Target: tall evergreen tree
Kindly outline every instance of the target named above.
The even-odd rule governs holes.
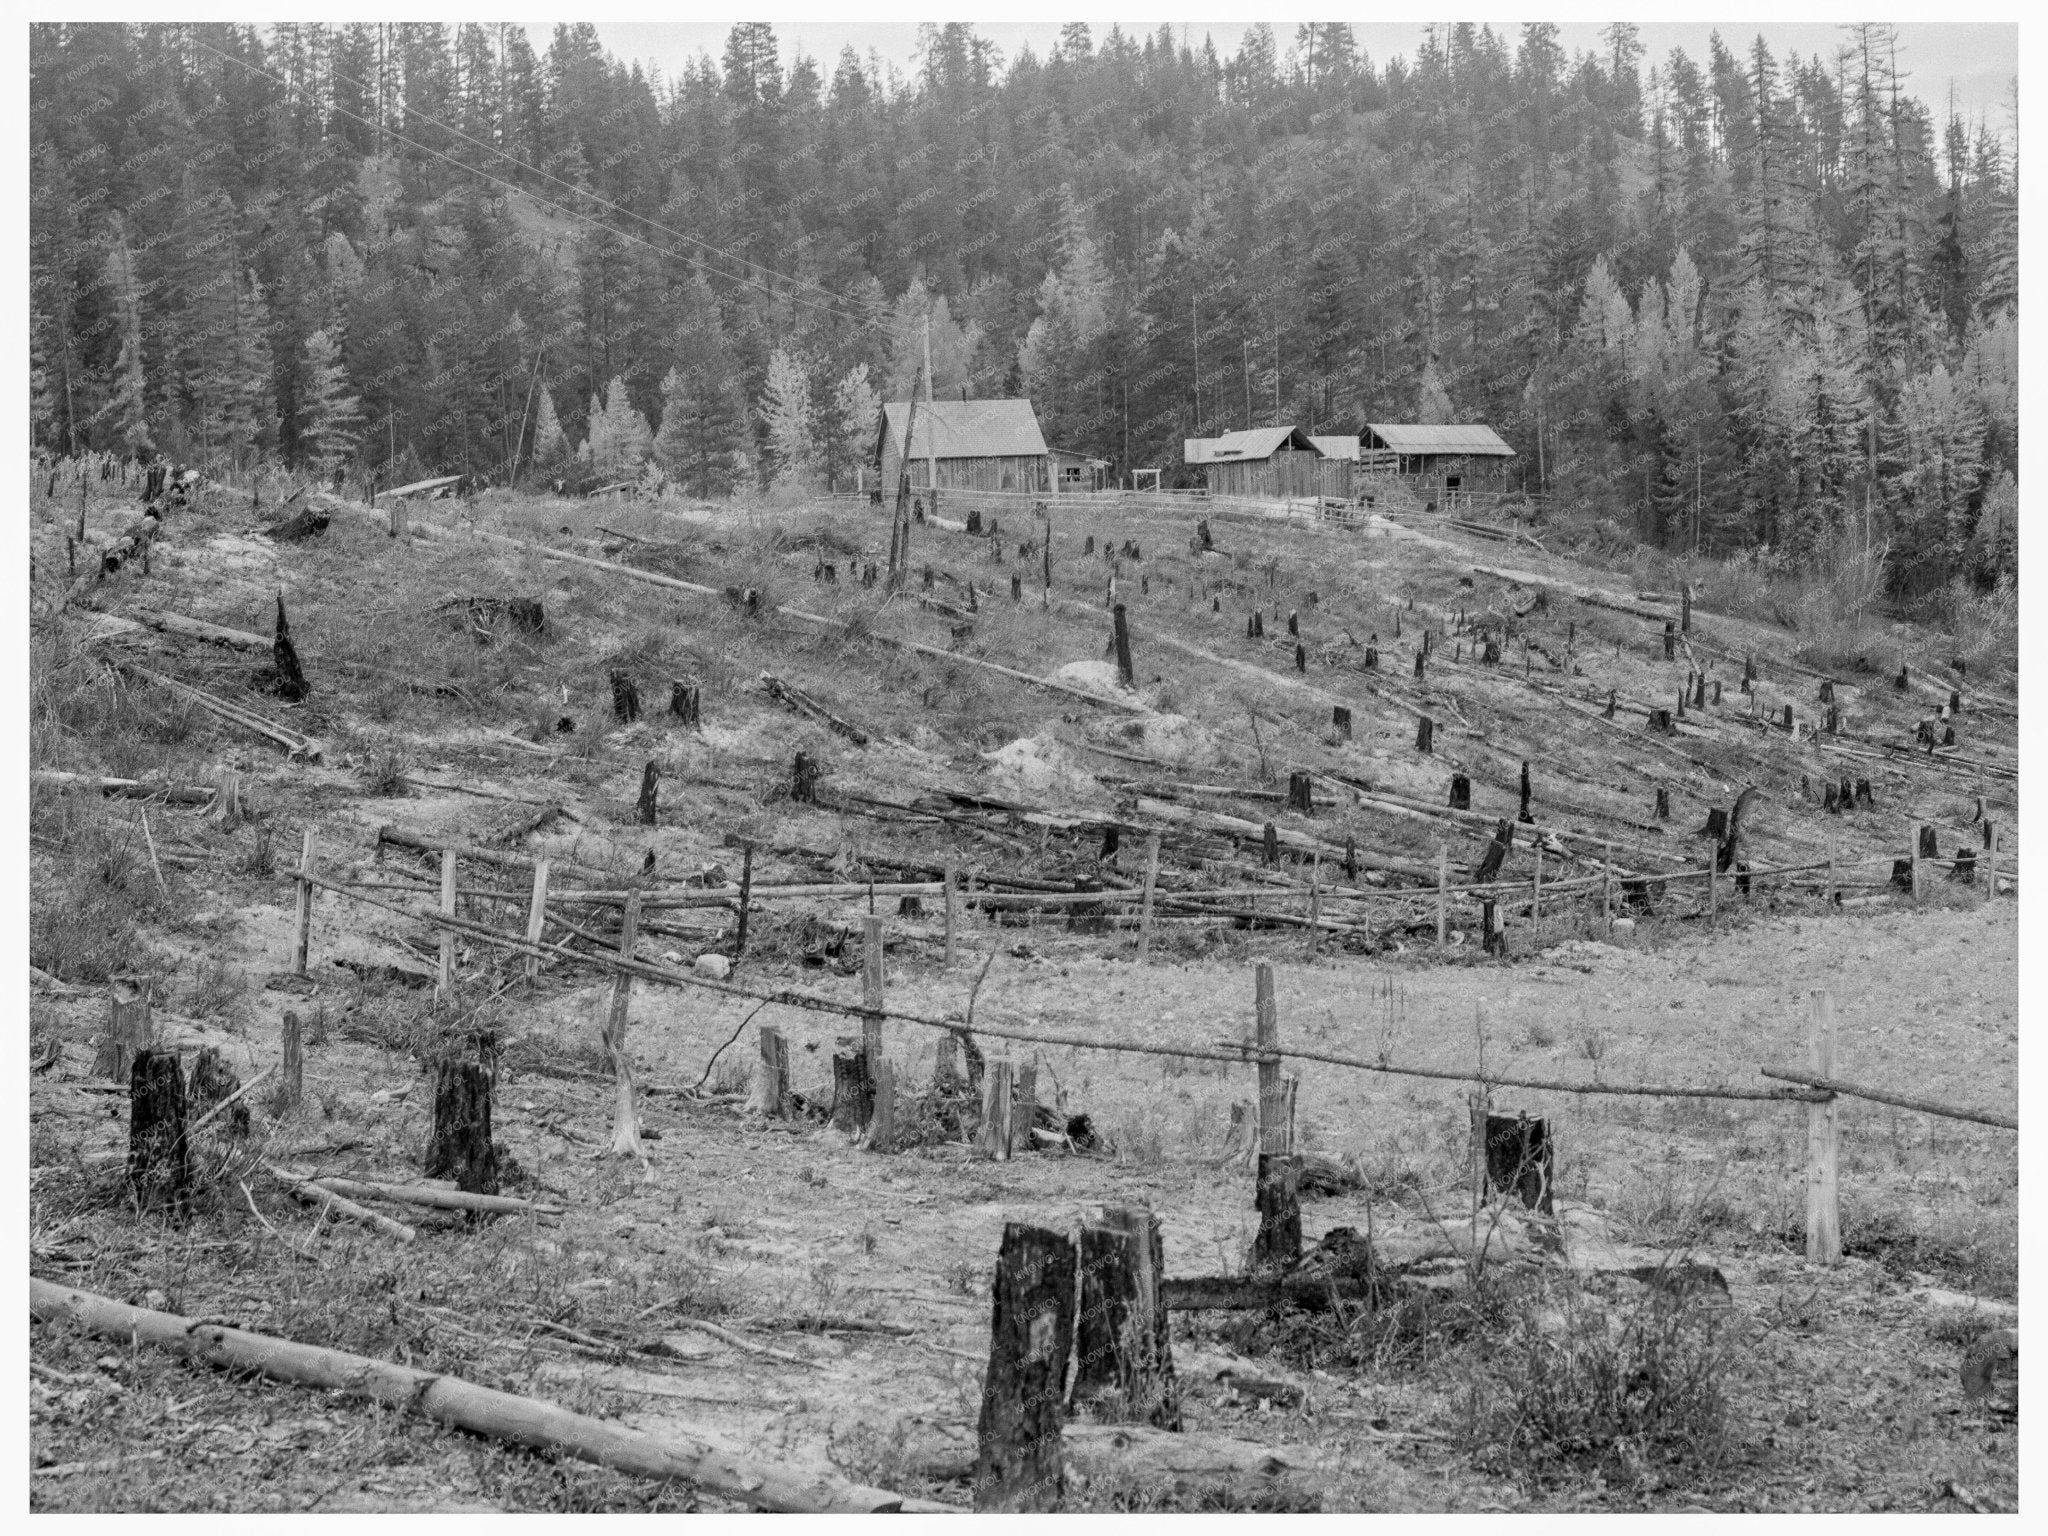
[[[316,331],[306,339],[300,411],[299,443],[304,461],[320,475],[332,473],[354,450],[360,437],[363,415],[359,399],[353,391],[341,357],[341,348],[323,331]]]

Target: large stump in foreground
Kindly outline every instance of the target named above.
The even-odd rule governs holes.
[[[1164,1254],[1157,1217],[1146,1207],[1109,1207],[1080,1231],[1080,1264],[1074,1404],[1109,1422],[1146,1423],[1173,1431],[1181,1428],[1177,1383],[1171,1358],[1167,1315],[1160,1296]]]
[[[1076,1266],[1075,1246],[1057,1232],[1017,1223],[1006,1223],[992,1289],[991,1343],[978,1428],[978,1454],[973,1486],[975,1511],[1047,1511],[1058,1509],[1064,1492],[1061,1438],[1068,1355],[1072,1345]]]
[[[145,1048],[135,1054],[130,1075],[131,1115],[127,1178],[142,1210],[161,1208],[181,1219],[191,1210],[191,1170],[186,1124],[186,1084],[175,1052]]]

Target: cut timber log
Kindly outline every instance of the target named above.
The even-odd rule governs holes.
[[[505,1443],[558,1452],[635,1476],[686,1483],[762,1511],[854,1513],[940,1510],[943,1506],[848,1482],[833,1474],[801,1471],[732,1455],[708,1443],[672,1435],[660,1437],[569,1411],[550,1402],[485,1388],[455,1377],[138,1307],[31,1277],[30,1316],[46,1325],[64,1322],[94,1337],[152,1344],[198,1363],[358,1397]]]
[[[322,760],[323,748],[316,739],[300,735],[275,724],[254,712],[228,702],[208,692],[132,662],[122,663],[123,669],[178,694],[218,717],[263,737],[285,748],[290,757],[317,764]]]
[[[286,1170],[290,1174],[322,1189],[350,1197],[375,1199],[436,1209],[512,1215],[526,1214],[563,1215],[564,1207],[540,1204],[512,1196],[464,1192],[458,1189],[425,1184],[397,1184]]]
[[[323,1215],[328,1210],[374,1228],[403,1243],[412,1243],[418,1235],[414,1229],[357,1204],[333,1190],[325,1188],[317,1182],[296,1176],[274,1165],[264,1164],[265,1169],[302,1201],[323,1207]]]
[[[244,651],[255,652],[272,650],[272,639],[258,634],[232,629],[161,610],[135,609],[128,615],[134,622],[163,633]]]

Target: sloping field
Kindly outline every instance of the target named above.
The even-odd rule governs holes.
[[[1805,1263],[1807,1112],[1758,1066],[1804,1067],[1811,992],[1833,992],[1845,1080],[2009,1116],[2017,1103],[2017,707],[1983,675],[1947,667],[1967,637],[1873,629],[1868,671],[1815,674],[1790,630],[1698,610],[1665,649],[1677,596],[1425,518],[1298,526],[1187,513],[1055,503],[1048,521],[990,503],[915,526],[905,591],[887,594],[888,516],[849,502],[770,510],[495,499],[416,506],[403,540],[373,511],[316,497],[325,531],[281,541],[241,490],[166,516],[149,557],[63,597],[77,510],[35,499],[32,767],[141,782],[140,799],[44,777],[32,791],[32,1273],[100,1295],[438,1371],[928,1499],[967,1504],[997,1248],[1006,1221],[1066,1228],[1093,1205],[1147,1203],[1162,1221],[1167,1279],[1242,1275],[1258,1220],[1232,1111],[1255,1100],[1252,1039],[1254,966],[1271,966],[1299,1148],[1342,1175],[1302,1209],[1307,1244],[1350,1227],[1386,1262],[1445,1257],[1401,1307],[1317,1313],[1173,1312],[1188,1434],[1277,1448],[1283,1471],[1180,1474],[1073,1442],[1070,1508],[2015,1508],[2015,1423],[1958,1385],[1962,1355],[2017,1297],[2017,1136],[1859,1099],[1840,1099],[1843,1263]],[[52,1325],[31,1332],[35,1508],[718,1508],[713,1494],[523,1451],[300,1388],[221,1377]],[[301,1104],[256,1084],[247,1137],[200,1131],[191,1220],[136,1215],[123,1172],[127,1100],[93,1070],[112,985],[148,990],[164,1044],[217,1048],[245,1083],[278,1066],[287,1008],[308,1031]],[[875,1152],[818,1119],[745,1110],[761,1027],[782,1032],[796,1094],[829,1106],[835,1057],[859,1044],[868,912],[884,919],[886,1008],[972,1026],[986,1060],[1032,1070],[1051,1128],[1006,1162],[974,1151],[975,1102],[933,1092],[940,1030],[885,1021],[897,1096],[895,1149]],[[504,1189],[564,1208],[482,1224],[392,1205],[416,1241],[314,1216],[262,1167],[417,1184],[433,1128],[435,1058],[478,1030],[494,1036]],[[1507,1217],[1500,1250],[1472,1241],[1464,1080],[1554,1128],[1559,1211],[1596,1273],[1563,1280]],[[614,984],[582,956],[617,949],[623,890],[641,891],[637,956],[675,972],[721,954],[740,993],[635,982],[626,1031],[647,1158],[610,1157],[614,1091],[601,1040]],[[1635,1364],[1651,1319],[1670,1392],[1588,1432],[1597,1385],[1548,1368],[1560,1336]],[[1658,1312],[1628,1271],[1679,1256],[1719,1271],[1726,1304]],[[460,847],[451,987],[434,988],[441,845]],[[553,877],[540,972],[483,934],[526,934],[533,859]],[[1708,884],[1706,823],[1749,791],[1734,868]],[[293,870],[308,832],[322,880],[296,978]],[[281,600],[310,694],[278,697],[268,642]],[[1890,882],[1922,824],[1935,828],[1918,901]],[[103,483],[86,533],[110,542],[137,510]],[[1117,687],[1110,602],[1123,604],[1136,687]],[[1629,1084],[1732,1089],[1734,1100],[1599,1093]],[[1158,836],[1145,964],[1135,930]],[[546,617],[532,634],[503,605],[531,598]],[[289,757],[248,715],[316,748]],[[248,638],[208,644],[165,613]],[[1505,955],[1484,952],[1485,904],[1503,927]],[[758,1001],[791,990],[848,1012]],[[1197,1053],[1083,1050],[1075,1038]]]

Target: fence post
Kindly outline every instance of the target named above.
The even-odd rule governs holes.
[[[1318,957],[1320,906],[1320,856],[1317,852],[1312,863],[1312,869],[1307,946],[1307,958],[1312,964]]]
[[[1532,903],[1531,924],[1533,930],[1540,920],[1540,903],[1542,887],[1542,862],[1543,850],[1539,835],[1534,842],[1534,870],[1532,878]]]
[[[296,895],[292,975],[303,977],[307,975],[310,929],[314,888],[306,877],[313,873],[315,856],[315,835],[309,825],[303,833],[300,875],[296,882]]]
[[[1253,1265],[1291,1265],[1301,1257],[1301,1227],[1296,1174],[1292,1152],[1290,1098],[1283,1083],[1278,1054],[1277,1010],[1271,964],[1259,963],[1255,974],[1257,1067],[1259,1098],[1259,1142],[1256,1201],[1260,1224],[1253,1251]]]
[[[1436,910],[1437,932],[1435,937],[1440,948],[1447,943],[1447,869],[1448,857],[1447,844],[1440,842],[1437,875],[1437,887]]]
[[[1826,881],[1824,889],[1824,903],[1829,906],[1834,905],[1836,884],[1836,842],[1834,833],[1831,829],[1827,835],[1827,858]]]
[[[550,862],[546,856],[536,857],[527,925],[526,939],[529,945],[539,945],[543,936],[547,909]],[[530,954],[525,961],[525,974],[529,984],[537,978],[539,958]]]
[[[1986,891],[1986,901],[1994,898],[1997,893],[1998,863],[2000,832],[1999,824],[1992,822],[1989,826],[1988,854],[1989,876]]]
[[[1601,892],[1603,915],[1603,926],[1607,934],[1611,937],[1613,929],[1612,885],[1612,841],[1602,841],[1602,879]]]
[[[1834,1264],[1842,1258],[1838,1202],[1838,1099],[1831,1092],[1824,1101],[1809,1103],[1807,1189],[1807,1258],[1809,1263]],[[1832,1079],[1836,1070],[1836,1038],[1833,994],[1825,989],[1810,990],[1808,1069],[1817,1076]]]
[[[447,997],[453,987],[455,951],[455,936],[452,928],[442,927],[439,937],[439,960],[436,992],[437,998]],[[456,874],[457,856],[452,848],[445,848],[442,857],[440,913],[451,918],[456,912]]]
[[[764,1025],[757,1034],[759,1055],[747,1111],[773,1118],[784,1117],[788,1099],[786,1043],[780,1030]]]
[[[296,1011],[286,1010],[282,1019],[282,1062],[280,1090],[283,1104],[295,1109],[303,1099],[303,1056],[301,1024]]]
[[[1156,832],[1148,835],[1146,868],[1141,904],[1138,959],[1141,965],[1149,964],[1149,950],[1152,926],[1153,895],[1155,890],[1160,848],[1160,835]]]
[[[988,1064],[982,1122],[977,1140],[978,1150],[998,1161],[1011,1160],[1012,1099],[1012,1063],[1006,1059]]]
[[[630,1064],[624,1050],[632,979],[629,971],[620,970],[615,973],[603,1043],[606,1055],[614,1073],[616,1094],[613,1138],[610,1150],[614,1155],[631,1154],[645,1158],[640,1137]],[[641,909],[641,892],[637,887],[628,891],[623,912],[619,950],[620,958],[630,960],[636,943]],[[453,854],[448,858],[447,890],[452,893]]]
[[[863,1053],[871,1085],[878,1080],[883,1053],[882,1012],[884,1005],[883,947],[883,920],[876,915],[863,918],[863,1007],[867,1011],[863,1019]]]
[[[1710,928],[1717,926],[1718,886],[1718,848],[1710,845],[1707,863],[1708,911]]]
[[[1915,823],[1911,853],[1911,898],[1917,906],[1922,900],[1922,870],[1921,849],[1925,824]]]

